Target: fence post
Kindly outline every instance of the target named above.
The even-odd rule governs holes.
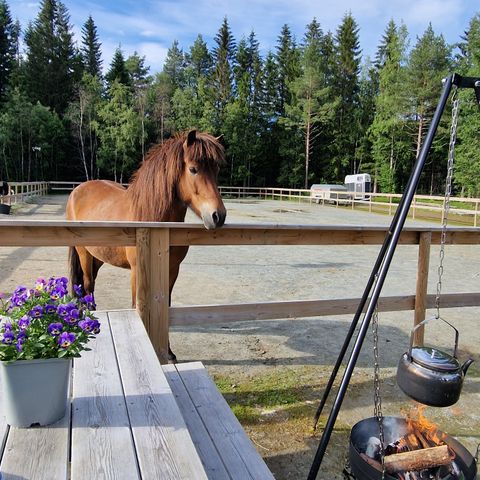
[[[414,327],[425,319],[427,304],[428,276],[429,268],[430,252],[432,233],[430,232],[421,232],[419,240],[419,248],[417,274],[416,285],[415,308],[414,317]],[[413,341],[414,345],[423,345],[424,341],[424,328],[422,325],[415,333]]]
[[[169,324],[169,228],[155,228],[149,229],[139,228],[136,235],[137,257],[136,270],[137,274],[136,295],[137,309],[161,363],[168,363]]]
[[[150,251],[150,228],[137,228],[136,231],[136,308],[148,334],[150,337],[150,312],[149,307],[150,305],[148,300],[150,296],[149,285]]]

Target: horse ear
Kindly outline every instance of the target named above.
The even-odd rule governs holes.
[[[189,146],[193,145],[196,139],[196,130],[194,129],[188,132],[186,141],[186,145]]]

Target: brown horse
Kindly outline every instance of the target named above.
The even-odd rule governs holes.
[[[188,206],[202,219],[206,229],[214,229],[223,226],[226,215],[226,210],[217,187],[217,176],[220,166],[224,161],[224,149],[217,139],[210,135],[193,130],[169,140],[162,145],[153,147],[148,153],[145,160],[135,174],[128,189],[112,181],[98,180],[88,181],[75,188],[69,196],[66,209],[66,218],[71,220],[148,221],[180,222],[184,220]],[[131,270],[132,307],[136,304],[136,247],[70,247],[71,280],[73,284],[82,285],[87,293],[93,293],[98,270],[105,263]],[[170,295],[178,274],[180,264],[187,254],[188,247],[170,247]],[[174,361],[175,357],[169,348],[169,358]]]

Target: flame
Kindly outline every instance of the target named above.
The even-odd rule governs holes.
[[[433,443],[435,445],[441,445],[445,444],[446,434],[439,431],[437,425],[426,418],[424,413],[427,406],[418,404],[407,413],[407,424],[409,433],[414,433],[418,431],[425,436],[426,440]]]

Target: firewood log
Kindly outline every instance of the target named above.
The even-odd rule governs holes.
[[[387,456],[384,458],[385,468],[388,473],[393,473],[401,471],[413,471],[436,467],[450,464],[452,460],[447,445],[440,446],[400,453]]]

